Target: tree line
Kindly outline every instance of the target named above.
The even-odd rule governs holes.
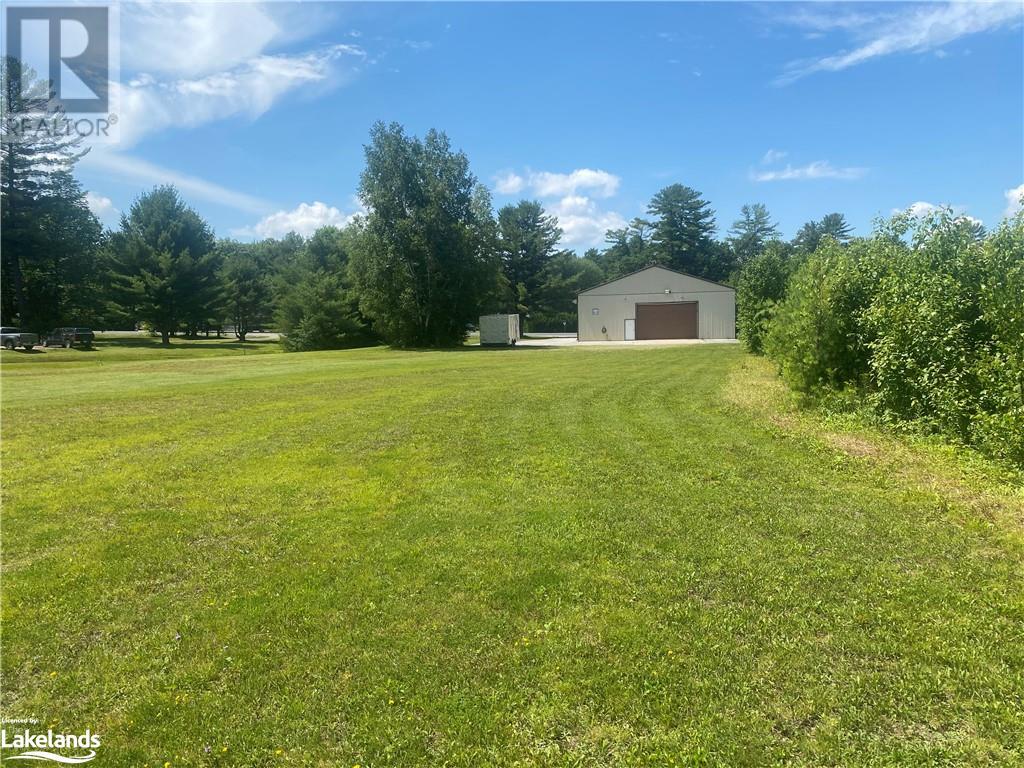
[[[90,325],[100,328],[148,328],[168,343],[175,334],[190,336],[229,326],[242,341],[253,330],[272,326],[282,332],[288,349],[309,350],[385,342],[401,346],[443,346],[461,343],[481,312],[517,312],[525,329],[536,331],[576,330],[575,295],[582,289],[655,263],[714,280],[728,281],[779,232],[763,205],[746,206],[724,240],[716,240],[715,212],[696,190],[676,183],[655,194],[644,217],[607,234],[607,248],[590,250],[582,257],[559,246],[563,233],[538,201],[522,200],[493,212],[489,193],[471,172],[466,154],[453,149],[445,133],[430,131],[423,138],[407,135],[400,125],[377,123],[371,130],[358,192],[368,212],[342,228],[324,227],[306,239],[294,234],[252,243],[216,238],[210,226],[169,186],[156,187],[135,200],[114,231],[103,231],[71,170],[84,152],[74,138],[19,140],[5,133],[2,137],[3,272],[2,313],[5,322],[42,332],[59,325]],[[16,61],[5,61],[3,107],[14,114],[44,108],[47,90],[38,80],[26,96],[11,84],[21,74]],[[846,241],[850,232],[840,214],[806,225],[792,247],[811,250],[822,235]]]

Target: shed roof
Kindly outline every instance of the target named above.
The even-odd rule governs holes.
[[[703,282],[716,287],[718,289],[725,289],[731,291],[736,291],[733,287],[681,271],[673,269],[660,265],[650,265],[618,277],[595,285],[583,290],[577,292],[577,296],[602,287],[608,286],[647,271],[654,270],[660,270],[683,276]]]

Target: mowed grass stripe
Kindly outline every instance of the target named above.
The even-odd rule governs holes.
[[[790,763],[794,764],[1008,763],[1021,757],[1024,653],[1021,554],[1015,535],[940,495],[900,482],[813,439],[788,433],[722,395],[732,372],[748,360],[737,348],[716,348],[395,352],[385,350],[70,366],[51,377],[4,370],[4,713],[36,712],[67,727],[89,726],[103,734],[106,764],[377,765]],[[38,392],[75,401],[73,409],[32,408]]]

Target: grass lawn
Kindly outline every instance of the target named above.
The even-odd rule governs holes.
[[[1024,763],[1024,503],[1020,479],[944,449],[839,428],[793,410],[767,366],[733,346],[428,352],[375,350],[249,356],[178,342],[174,350],[101,346],[96,353],[3,354],[3,713],[74,733],[89,728],[103,738],[96,766],[677,765],[1004,765]]]

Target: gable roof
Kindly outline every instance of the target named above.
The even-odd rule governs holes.
[[[676,274],[694,279],[729,290],[735,291],[734,287],[730,286],[685,272],[657,264],[652,264],[634,271],[594,285],[588,288],[577,292],[577,297],[581,294],[622,280],[629,277],[654,269],[660,269]]]

